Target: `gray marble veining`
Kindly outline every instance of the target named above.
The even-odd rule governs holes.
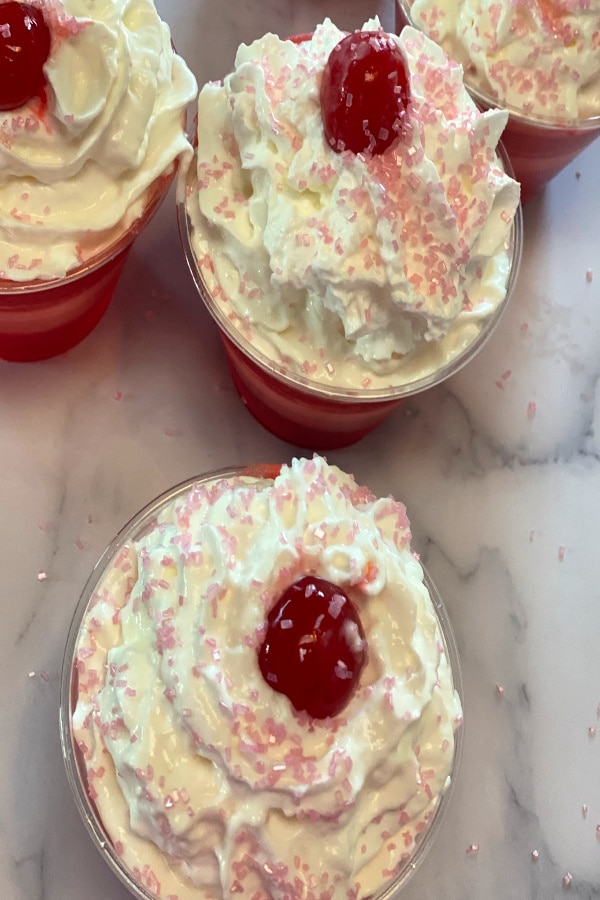
[[[476,360],[448,383],[415,400],[359,445],[328,455],[378,492],[393,493],[406,502],[413,524],[415,544],[447,603],[462,657],[466,727],[462,771],[444,826],[428,859],[404,892],[407,900],[586,900],[600,897],[600,554],[597,547],[600,530],[600,142],[596,143],[525,210],[525,253],[518,287],[497,333]],[[257,460],[286,460],[297,450],[269,435],[246,414],[230,383],[212,323],[198,306],[178,242],[173,203],[169,201],[134,248],[110,311],[90,339],[63,357],[35,365],[0,365],[0,501],[2,512],[0,671],[0,898],[12,900],[125,900],[128,895],[94,851],[72,802],[61,761],[57,721],[61,655],[75,603],[92,565],[113,535],[148,499],[188,476],[219,466]],[[392,26],[391,4],[311,0],[301,5],[279,0],[161,0],[159,10],[172,27],[174,41],[201,81],[221,76],[239,43],[266,31],[305,32],[328,13],[341,27],[353,28],[376,11]]]

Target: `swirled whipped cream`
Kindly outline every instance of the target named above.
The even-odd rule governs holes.
[[[148,200],[148,188],[180,158],[189,159],[192,151],[185,134],[185,107],[197,95],[194,76],[172,48],[169,28],[159,17],[152,0],[37,0],[52,35],[51,51],[45,66],[45,102],[36,97],[20,109],[0,114],[0,278],[15,281],[60,277],[121,235],[140,216]]]
[[[163,900],[219,900],[237,893],[262,900],[344,900],[370,897],[397,875],[426,833],[450,778],[461,708],[437,615],[423,580],[423,570],[410,549],[410,532],[405,507],[391,498],[378,499],[337,468],[318,458],[294,460],[272,481],[237,474],[198,484],[163,507],[140,539],[122,545],[101,578],[85,612],[76,648],[77,700],[71,727],[87,774],[87,788],[117,853],[139,882]],[[284,589],[309,572],[338,584],[357,606],[368,644],[368,662],[345,710],[334,718],[316,719],[297,712],[284,694],[274,692],[262,676],[257,657],[268,613]]]
[[[462,71],[433,42],[414,29],[405,29],[397,40],[409,73],[409,97],[404,135],[381,155],[333,151],[325,139],[319,100],[320,82],[326,60],[344,34],[327,19],[308,41],[298,44],[271,34],[238,49],[233,72],[220,84],[207,84],[199,95],[197,173],[189,178],[187,208],[197,263],[223,317],[266,357],[316,381],[353,388],[380,388],[424,378],[466,350],[504,299],[511,258],[507,245],[519,199],[519,187],[502,169],[495,151],[507,118],[505,112],[479,112],[463,86]],[[364,24],[363,30],[381,29],[376,18]]]
[[[573,119],[600,115],[600,4],[587,0],[528,0],[510,1],[446,0],[441,3],[434,0],[409,0],[412,22],[445,48],[449,56],[462,64],[470,82],[486,93],[529,115]]]

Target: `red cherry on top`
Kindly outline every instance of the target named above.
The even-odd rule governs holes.
[[[0,112],[19,108],[41,92],[45,84],[43,66],[50,52],[51,34],[40,9],[29,4],[17,2],[0,3]]]
[[[314,718],[321,719],[339,714],[349,702],[367,657],[367,643],[358,613],[353,603],[339,587],[324,579],[313,576],[304,576],[287,588],[268,615],[265,639],[259,651],[259,665],[264,679],[275,691],[285,694],[297,711],[304,710]]]
[[[374,32],[361,31],[348,34],[332,50],[324,69],[320,91],[320,102],[326,140],[337,153],[346,150],[381,154],[390,146],[402,131],[409,94],[409,80],[405,61],[395,40],[382,31]]]

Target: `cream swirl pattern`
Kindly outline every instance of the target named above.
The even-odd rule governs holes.
[[[336,467],[318,458],[292,461],[272,483],[238,475],[200,485],[159,513],[153,526],[138,543],[124,546],[99,584],[85,615],[77,646],[78,697],[72,729],[84,762],[90,794],[117,851],[141,883],[165,900],[217,899],[242,890],[251,898],[365,898],[391,880],[424,834],[449,780],[454,756],[454,731],[462,716],[438,622],[419,563],[410,550],[410,529],[404,506],[390,498],[377,499]],[[333,719],[315,720],[294,710],[286,696],[273,691],[263,679],[256,659],[267,612],[283,589],[308,571],[339,584],[358,607],[368,643],[368,660],[357,689],[345,710]]]
[[[124,231],[142,213],[148,188],[181,157],[189,160],[192,151],[185,134],[185,107],[196,95],[195,79],[181,58],[173,51],[168,26],[160,20],[152,0],[40,0],[41,7],[52,34],[51,52],[45,67],[47,100],[34,99],[21,109],[0,115],[0,277],[16,281],[62,276]]]

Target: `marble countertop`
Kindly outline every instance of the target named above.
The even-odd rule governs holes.
[[[543,900],[600,898],[600,398],[600,140],[526,208],[524,261],[518,286],[496,335],[474,362],[446,384],[409,403],[362,443],[327,456],[377,492],[392,493],[407,503],[416,545],[445,599],[462,655],[466,728],[463,768],[444,826],[428,858],[402,895],[407,900]],[[1,699],[0,768],[0,897],[12,900],[124,900],[129,896],[95,852],[72,801],[62,763],[58,731],[59,678],[68,625],[85,578],[106,544],[132,514],[167,487],[204,470],[251,461],[286,461],[299,451],[265,432],[247,413],[231,385],[214,326],[199,305],[180,250],[172,195],[133,251],[108,314],[87,341],[64,356],[40,364],[0,364],[0,506],[3,514],[0,570],[5,618],[0,634]],[[392,27],[392,4],[343,0],[297,4],[280,0],[160,0],[158,9],[171,26],[175,43],[201,82],[223,75],[239,42],[268,31],[305,32],[328,13],[340,27],[353,28],[377,10],[385,27]]]

